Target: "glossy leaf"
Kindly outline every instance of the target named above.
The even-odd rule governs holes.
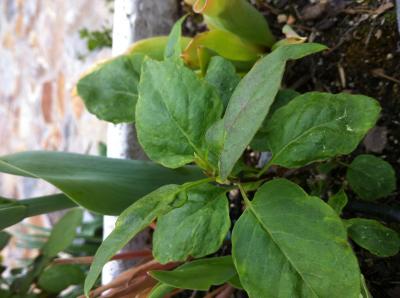
[[[355,193],[365,200],[375,200],[390,195],[396,188],[396,175],[392,166],[387,162],[375,156],[366,154],[357,156],[349,166],[347,172],[347,179],[351,188],[353,189]]]
[[[194,72],[177,62],[170,60],[160,62],[149,60],[144,64],[140,87],[140,95],[136,110],[136,126],[139,141],[148,156],[153,160],[167,167],[172,168],[180,167],[195,160],[195,154],[205,165],[206,161],[206,152],[204,136],[209,126],[219,119],[222,112],[222,104],[214,88],[199,79]]]
[[[373,298],[373,297],[370,292],[367,286],[366,280],[365,279],[363,275],[361,273],[361,293],[362,297],[360,298]]]
[[[213,30],[198,34],[193,38],[183,52],[182,57],[186,64],[192,68],[199,68],[201,65],[201,52],[198,50],[206,49],[228,60],[238,62],[250,62],[253,64],[263,53],[262,49],[259,48],[244,41],[234,34],[225,31],[217,30]]]
[[[331,297],[333,292],[338,297],[357,297],[360,293],[360,273],[356,257],[347,241],[347,234],[341,220],[333,210],[319,198],[308,196],[299,186],[285,179],[275,179],[263,185],[257,192],[253,200],[235,225],[232,237],[232,247],[233,257],[242,285],[251,298],[266,297]]]
[[[161,186],[170,183],[182,183],[199,179],[204,177],[198,168],[190,167],[172,171],[159,166],[147,161],[124,160],[67,153],[45,152],[28,152],[0,157],[0,172],[29,177],[40,178],[52,184],[81,206],[98,213],[116,216],[138,199]],[[22,207],[15,212],[25,212]]]
[[[56,256],[60,252],[66,249],[70,245],[71,245],[76,236],[77,232],[77,228],[81,225],[83,217],[83,210],[75,208],[71,210],[62,217],[53,228],[51,233],[47,241],[43,247],[41,253],[48,258],[52,258]]]
[[[85,281],[85,294],[87,295],[95,283],[104,265],[110,260],[112,256],[124,247],[134,236],[145,228],[158,217],[170,211],[175,208],[179,207],[185,202],[185,198],[177,194],[182,191],[182,187],[178,185],[165,185],[143,197],[128,208],[119,216],[114,229],[110,235],[105,239],[97,251],[89,273]]]
[[[399,236],[397,232],[391,229],[386,227],[377,221],[368,219],[358,218],[354,218],[346,221],[349,237],[360,246],[374,254],[381,257],[387,257],[395,255],[399,252],[400,246],[400,240]]]
[[[295,59],[299,59],[305,56],[325,49],[325,46],[310,43],[296,45],[284,46],[280,47],[259,61],[245,77],[240,82],[234,92],[229,102],[224,118],[224,134],[223,149],[220,160],[220,175],[223,180],[227,178],[236,163],[262,124],[277,93],[280,87],[283,74],[287,60]]]
[[[205,21],[210,28],[217,28],[231,32],[250,42],[264,46],[271,47],[276,40],[270,31],[268,24],[262,14],[258,11],[246,0],[225,0],[211,1],[201,0],[193,1],[189,0],[190,4],[192,4],[195,12],[203,14]]]
[[[272,152],[273,156],[270,164],[274,164],[289,168],[297,168],[316,161],[324,160],[338,155],[349,154],[354,150],[365,135],[375,124],[379,116],[380,108],[377,100],[361,95],[353,95],[345,93],[334,94],[315,92],[310,92],[297,97],[288,104],[275,112],[266,124],[266,130],[268,146]]]
[[[347,205],[348,201],[347,195],[346,194],[342,188],[339,192],[334,195],[331,196],[328,201],[328,205],[339,215],[342,213],[343,208]]]
[[[205,80],[211,85],[215,87],[223,103],[224,109],[227,107],[230,98],[233,92],[240,80],[240,76],[236,72],[235,68],[233,64],[227,60],[219,56],[214,56],[211,60],[208,66],[206,75]]]
[[[186,261],[188,257],[199,258],[216,252],[222,244],[230,227],[229,207],[225,189],[219,188],[210,184],[205,184],[187,191],[188,198],[186,203],[182,207],[177,208],[158,218],[157,227],[153,236],[153,254],[156,260],[162,263],[166,263],[174,261]]]
[[[172,287],[186,289],[207,291],[212,285],[220,285],[228,281],[235,276],[236,272],[231,256],[225,256],[223,257],[216,257],[197,260],[185,264],[172,271],[151,271],[150,275],[159,281]]]
[[[84,280],[85,276],[81,269],[75,265],[56,265],[48,268],[39,276],[38,284],[40,288],[50,293],[59,293],[63,290],[72,285],[80,284]]]
[[[168,285],[161,283],[159,283],[155,286],[154,286],[148,297],[149,298],[165,298],[165,296],[171,293],[171,292],[175,290],[175,288]]]

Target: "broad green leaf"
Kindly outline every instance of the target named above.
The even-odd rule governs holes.
[[[167,43],[167,37],[156,37],[139,41],[130,48],[127,53],[105,61],[96,65],[86,72],[77,84],[77,92],[84,102],[88,110],[100,119],[114,123],[131,122],[135,121],[135,107],[138,96],[138,85],[140,77],[140,72],[144,56],[148,56],[159,60],[163,59],[163,53]],[[183,38],[180,42],[181,48],[186,46],[190,40]]]
[[[220,285],[228,281],[237,274],[231,256],[226,256],[222,257],[215,257],[196,260],[185,264],[172,271],[151,271],[150,275],[159,281],[172,287],[186,289],[207,291],[212,285]]]
[[[134,122],[135,107],[138,96],[137,86],[140,78],[140,71],[144,55],[140,54],[135,54],[131,55],[122,55],[98,65],[86,75],[80,79],[77,85],[77,91],[79,95],[83,100],[88,111],[95,115],[100,119],[114,123],[129,122]]]
[[[316,92],[310,92],[295,98],[288,104],[275,112],[266,124],[267,129],[266,133],[268,145],[272,152],[273,156],[270,164],[278,165],[289,168],[297,168],[316,161],[324,160],[338,155],[349,154],[354,150],[365,135],[375,124],[379,116],[380,108],[377,100],[361,95],[353,95],[345,93],[335,94]]]
[[[294,90],[290,89],[282,89],[278,91],[278,92],[274,101],[269,110],[268,114],[264,120],[262,125],[253,139],[250,146],[255,150],[260,151],[269,151],[270,149],[268,148],[266,132],[267,130],[267,119],[278,109],[288,104],[291,100],[300,95],[300,93]]]
[[[118,215],[135,201],[164,184],[174,183],[178,184],[199,179],[204,177],[199,169],[195,167],[187,167],[177,170],[166,169],[151,162],[145,161],[124,160],[67,153],[47,152],[28,152],[0,157],[0,172],[29,177],[40,178],[52,184],[63,192],[74,201],[89,210],[108,215]],[[16,208],[23,214],[23,208]]]
[[[251,70],[240,82],[236,88],[229,102],[224,118],[224,145],[220,160],[220,175],[223,180],[227,178],[236,163],[262,124],[264,119],[267,115],[270,107],[280,87],[282,77],[284,72],[286,61],[293,59],[299,59],[305,56],[326,49],[324,45],[309,43],[304,44],[285,46],[280,47],[259,61]]]
[[[11,237],[12,236],[8,233],[3,231],[1,232],[0,233],[0,251],[7,245]]]
[[[246,0],[227,0],[209,1],[203,0],[191,1],[187,1],[193,5],[193,10],[197,13],[203,14],[206,24],[212,29],[216,28],[228,31],[233,33],[250,42],[270,47],[274,44],[275,40],[263,15],[258,11]]]
[[[335,212],[319,198],[308,196],[299,186],[285,179],[275,179],[263,185],[257,192],[253,200],[235,225],[232,237],[232,249],[233,257],[242,285],[251,298],[268,297],[332,297],[332,292],[337,297],[347,297],[356,298],[360,293],[360,273],[356,258],[347,240],[347,234],[342,222]]]
[[[347,195],[343,189],[342,188],[339,192],[334,195],[331,196],[328,201],[328,205],[340,216],[344,207],[347,205],[348,201]]]
[[[83,210],[75,208],[71,210],[62,217],[53,228],[48,240],[42,248],[41,253],[48,258],[54,257],[60,252],[66,249],[74,240],[77,233],[77,228],[81,225],[83,217]]]
[[[179,59],[182,52],[181,44],[182,26],[182,25],[185,20],[187,16],[186,15],[182,17],[174,24],[174,25],[169,35],[167,44],[165,48],[164,57],[165,59],[173,57]]]
[[[128,208],[119,216],[114,229],[110,235],[105,239],[97,251],[89,272],[85,281],[85,294],[87,295],[95,283],[104,265],[110,260],[112,256],[124,247],[134,236],[145,228],[158,217],[170,211],[175,208],[180,207],[185,201],[184,196],[177,195],[183,190],[182,186],[176,185],[165,185],[143,197]]]
[[[233,92],[240,80],[240,76],[236,72],[235,68],[233,64],[227,60],[219,56],[212,57],[207,69],[205,79],[208,83],[216,88],[225,108],[227,107],[230,98]]]
[[[375,156],[366,154],[357,156],[349,166],[347,170],[347,174],[346,176],[350,186],[361,199],[372,201],[390,195],[396,188],[396,176],[395,171],[389,163]]]
[[[182,207],[177,208],[158,218],[157,227],[153,236],[153,254],[156,260],[162,263],[166,263],[174,261],[186,261],[188,257],[199,258],[216,252],[222,244],[230,227],[229,207],[225,189],[219,188],[210,184],[205,184],[187,191],[188,198],[186,203]]]
[[[225,31],[217,30],[213,30],[198,34],[195,36],[182,53],[182,57],[185,62],[185,64],[192,68],[201,68],[202,52],[203,49],[207,49],[211,53],[218,55],[233,62],[251,62],[252,65],[263,54],[263,50],[251,44],[247,43],[234,34]]]
[[[149,294],[148,298],[163,298],[168,294],[169,294],[176,289],[175,288],[170,286],[163,283],[159,283],[155,286],[154,286],[152,290]]]
[[[59,293],[63,290],[72,285],[79,284],[84,281],[85,275],[79,267],[75,265],[55,265],[48,268],[39,276],[38,284],[42,290],[43,289],[48,292],[53,293]]]
[[[377,221],[368,219],[358,218],[353,218],[345,221],[348,231],[349,237],[356,243],[360,246],[374,254],[381,257],[387,257],[395,255],[399,252],[400,246],[400,240],[399,236],[397,232],[391,229],[386,227]]]
[[[138,138],[144,150],[151,159],[169,168],[177,168],[194,161],[196,156],[202,164],[206,164],[206,148],[204,136],[208,127],[221,117],[222,109],[222,103],[215,90],[206,83],[198,78],[195,73],[176,61],[170,60],[162,62],[147,60],[143,67],[139,90],[140,94],[136,109],[136,125]]]

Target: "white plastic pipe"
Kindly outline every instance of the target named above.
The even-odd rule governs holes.
[[[176,19],[178,12],[178,0],[115,0],[114,8],[113,33],[113,41],[112,52],[113,56],[122,54],[133,42],[145,38],[160,35],[167,35]],[[119,158],[146,159],[145,155],[137,141],[136,133],[134,125],[128,124],[111,125],[111,123],[108,128],[107,144],[108,148],[107,153],[108,157]],[[123,271],[132,266],[135,262],[119,261],[114,261],[108,263],[103,270],[102,280],[103,284],[109,282]],[[150,246],[151,242],[149,231],[144,231],[134,238],[122,251],[135,250],[139,250]],[[110,216],[104,216],[104,238],[114,229],[116,217]]]

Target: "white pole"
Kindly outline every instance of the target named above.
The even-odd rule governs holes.
[[[148,37],[160,35],[167,35],[174,22],[177,18],[178,8],[178,0],[115,0],[114,9],[113,34],[113,41],[112,52],[113,56],[121,54],[135,41]],[[108,127],[108,137],[107,141],[109,157],[120,158],[145,159],[147,158],[137,142],[136,133],[134,125],[128,124],[110,125]],[[119,261],[114,261],[107,264],[103,270],[102,280],[103,284],[110,282],[116,276],[134,264],[133,262]],[[149,231],[143,231],[123,249],[123,251],[134,250],[139,250],[150,246],[151,242]],[[113,230],[116,218],[112,216],[104,216],[104,238]]]

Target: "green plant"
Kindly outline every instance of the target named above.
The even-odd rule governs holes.
[[[238,14],[233,2],[248,10],[247,18],[258,14],[244,1],[191,1],[195,9],[205,13],[205,19],[214,29],[190,40],[181,37],[182,19],[177,22],[168,38],[159,37],[137,43],[125,54],[97,66],[82,78],[77,87],[89,110],[100,118],[113,122],[135,122],[139,141],[152,162],[126,161],[56,153],[29,153],[7,156],[0,159],[0,171],[8,173],[45,179],[56,186],[76,203],[103,214],[120,214],[114,230],[99,247],[85,282],[85,292],[88,296],[104,265],[139,232],[156,221],[152,251],[154,260],[141,267],[152,276],[138,276],[143,288],[122,288],[121,293],[148,293],[148,298],[164,297],[177,289],[208,290],[212,287],[226,284],[246,291],[250,297],[368,297],[368,290],[348,237],[360,246],[381,257],[398,254],[400,242],[397,232],[374,220],[361,218],[341,219],[341,213],[347,203],[346,184],[337,194],[324,197],[323,185],[312,185],[310,194],[294,181],[306,187],[298,173],[311,167],[327,175],[334,167],[346,167],[348,185],[360,199],[373,200],[389,195],[395,188],[395,172],[387,162],[369,155],[360,155],[349,165],[338,158],[353,152],[368,131],[375,125],[380,113],[379,103],[370,97],[345,93],[335,94],[312,92],[302,94],[280,88],[286,63],[325,50],[323,45],[290,40],[277,42],[268,54],[264,55],[273,42],[272,36],[256,32],[270,32],[264,20],[249,34],[242,26],[246,21],[232,22],[232,18]],[[248,147],[271,153],[271,157],[261,168],[246,160]],[[238,190],[245,209],[231,224],[228,195],[232,198]],[[231,253],[218,253],[222,246],[232,247]]]

